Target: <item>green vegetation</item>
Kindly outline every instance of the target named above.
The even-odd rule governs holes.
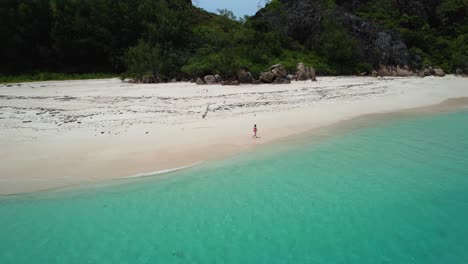
[[[191,78],[210,73],[218,73],[224,76],[232,76],[241,68],[247,69],[256,75],[265,70],[272,64],[281,63],[292,70],[300,60],[307,64],[315,66],[319,72],[333,73],[322,55],[305,49],[294,41],[281,37],[268,28],[271,25],[246,18],[238,19],[229,10],[219,10],[219,15],[210,14],[188,4],[183,0],[79,0],[62,1],[52,0],[9,0],[0,7],[1,24],[0,34],[10,37],[0,43],[0,57],[9,63],[0,64],[0,72],[3,81],[59,79],[66,78],[80,78],[77,74],[91,72],[111,72],[130,77],[141,77],[145,75],[159,75],[182,78]],[[268,4],[269,8],[280,9],[281,2],[275,0]],[[33,72],[60,72],[57,74],[35,74]]]
[[[339,23],[330,18],[322,20],[323,32],[319,39],[319,44],[315,50],[307,49],[291,39],[278,33],[266,22],[249,18],[237,18],[229,10],[220,10],[218,15],[208,13],[189,4],[187,0],[5,0],[0,7],[0,34],[5,37],[0,43],[0,82],[46,80],[58,80],[72,78],[92,78],[110,75],[85,73],[103,72],[130,77],[141,77],[145,75],[160,75],[172,78],[192,78],[207,74],[217,73],[227,77],[235,75],[239,69],[248,69],[254,76],[267,69],[271,64],[281,63],[291,72],[299,61],[314,66],[319,74],[352,74],[371,71],[370,65],[358,60],[362,57],[357,51],[356,42]],[[435,12],[437,16],[436,21],[428,21],[418,16],[401,13],[395,6],[395,0],[372,0],[357,10],[359,15],[386,28],[399,31],[410,48],[412,55],[422,57],[420,66],[437,65],[450,72],[457,68],[468,68],[468,45],[467,33],[468,23],[466,14],[467,0],[443,0]],[[280,0],[271,0],[265,8],[275,14],[280,24],[284,16]],[[335,0],[323,0],[330,9],[336,6]]]
[[[39,72],[31,74],[9,75],[0,75],[0,83],[8,83],[29,82],[42,81],[65,80],[74,80],[95,79],[99,79],[117,77],[117,75],[113,73],[93,73],[71,74],[58,73],[44,72]]]
[[[329,64],[333,69],[332,74],[352,74],[356,72],[356,67],[358,63],[358,56],[357,41],[349,35],[346,32],[340,24],[331,19],[326,19],[323,23],[324,30],[320,38],[319,46],[321,54],[327,59]]]

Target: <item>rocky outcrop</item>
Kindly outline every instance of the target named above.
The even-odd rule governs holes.
[[[415,74],[414,72],[410,71],[410,70],[408,66],[404,66],[403,68],[400,68],[398,65],[396,69],[397,76],[403,77],[414,76]]]
[[[434,71],[432,67],[428,67],[430,68],[427,68],[423,70],[424,76],[430,76],[434,74]]]
[[[270,67],[271,72],[274,74],[275,78],[286,78],[287,76],[287,72],[281,64],[277,64]]]
[[[378,71],[377,75],[380,76],[387,76],[400,77],[404,77],[415,76],[416,74],[415,72],[411,71],[409,67],[406,65],[402,67],[398,66],[389,66],[381,65]],[[373,72],[373,77],[375,74],[375,72]]]
[[[274,81],[275,75],[271,72],[264,72],[260,74],[259,80],[264,83],[272,83]]]
[[[431,67],[429,67],[419,71],[417,74],[417,76],[422,77],[432,76],[443,77],[445,76],[445,72],[441,69],[438,68],[434,69]]]
[[[239,72],[238,70],[237,76],[239,83],[245,84],[250,83],[252,83],[252,78],[251,73],[245,70],[240,70]]]
[[[292,75],[288,75],[288,73],[284,67],[280,64],[277,64],[270,67],[270,71],[264,72],[260,74],[259,80],[263,83],[283,84],[287,84],[291,83],[291,79],[294,77]]]
[[[290,80],[284,77],[280,77],[282,78],[276,78],[273,83],[274,84],[290,84],[291,82]]]
[[[438,23],[441,21],[438,21],[437,8],[443,0],[413,0],[409,1],[405,0],[406,1],[392,1],[394,8],[399,10],[400,13],[405,14],[409,16],[416,16],[422,19],[424,22],[432,24],[434,23]],[[354,12],[365,5],[369,3],[369,0],[355,0],[351,1],[347,0],[336,0],[336,3],[347,11],[350,12]]]
[[[230,86],[235,85],[235,86],[240,85],[240,82],[238,80],[234,80],[230,79],[232,80],[223,80],[220,84],[224,86],[229,85],[227,86],[232,85]]]
[[[290,84],[292,79],[301,80],[312,80],[316,81],[316,76],[314,68],[305,66],[303,63],[299,63],[297,67],[297,71],[295,75],[288,74],[287,70],[280,64],[272,65],[269,71],[263,72],[260,74],[258,79],[254,79],[251,74],[251,73],[243,69],[238,71],[236,80],[235,78],[224,80],[223,81],[220,75],[207,75],[202,78],[198,78],[195,83],[199,85],[214,84],[229,85],[252,84]]]
[[[196,84],[199,85],[205,85],[206,83],[200,78],[199,77],[196,81]]]
[[[296,79],[299,81],[303,81],[311,79],[311,80],[316,81],[316,75],[315,71],[313,67],[306,67],[303,63],[299,63],[297,67],[296,75]]]
[[[434,70],[434,76],[439,77],[444,77],[446,75],[444,71],[442,69],[438,68],[437,68],[435,69]]]
[[[201,85],[212,85],[221,84],[223,80],[222,79],[220,75],[216,74],[217,75],[207,75],[202,78],[198,78],[196,81],[196,84]]]
[[[208,75],[204,77],[204,82],[209,85],[219,84],[218,83],[218,82],[215,76],[213,75]]]
[[[319,48],[319,41],[324,29],[323,22],[328,19],[336,21],[343,26],[347,33],[357,41],[357,48],[361,60],[367,62],[375,67],[382,65],[411,65],[410,57],[407,46],[401,39],[398,33],[385,30],[375,25],[352,13],[353,8],[349,1],[336,1],[336,5],[332,8],[327,1],[313,0],[278,0],[282,4],[275,11],[267,8],[262,9],[254,16],[254,20],[266,22],[274,30],[280,34],[291,38],[311,49],[315,49]],[[350,2],[354,2],[368,2],[363,0]],[[349,8],[345,8],[344,5],[349,5]]]

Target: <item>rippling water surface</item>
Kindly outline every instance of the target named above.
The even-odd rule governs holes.
[[[318,143],[312,143],[304,138],[301,144],[295,143],[285,151],[269,151],[273,146],[226,160],[205,164],[199,167],[163,177],[142,179],[105,187],[89,187],[81,189],[0,198],[0,263],[273,263],[468,263],[468,111],[387,122],[377,122],[375,126],[353,130]]]

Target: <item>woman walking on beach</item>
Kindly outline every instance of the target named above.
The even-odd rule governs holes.
[[[258,128],[257,130],[257,125],[255,124],[253,129],[254,135],[253,134],[252,138],[257,138],[257,134]]]

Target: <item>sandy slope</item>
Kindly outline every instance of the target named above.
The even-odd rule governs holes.
[[[468,97],[468,79],[451,76],[443,78],[405,78],[333,77],[319,78],[318,82],[295,82],[290,85],[248,85],[236,87],[212,86],[198,86],[188,83],[149,85],[137,85],[125,83],[117,79],[26,83],[0,86],[0,194],[18,193],[65,186],[98,179],[118,178],[141,173],[178,167],[231,153],[276,139],[365,114],[388,112],[440,103],[449,98]],[[261,138],[252,141],[251,134],[253,124],[258,124]],[[209,107],[206,117],[201,117]]]

